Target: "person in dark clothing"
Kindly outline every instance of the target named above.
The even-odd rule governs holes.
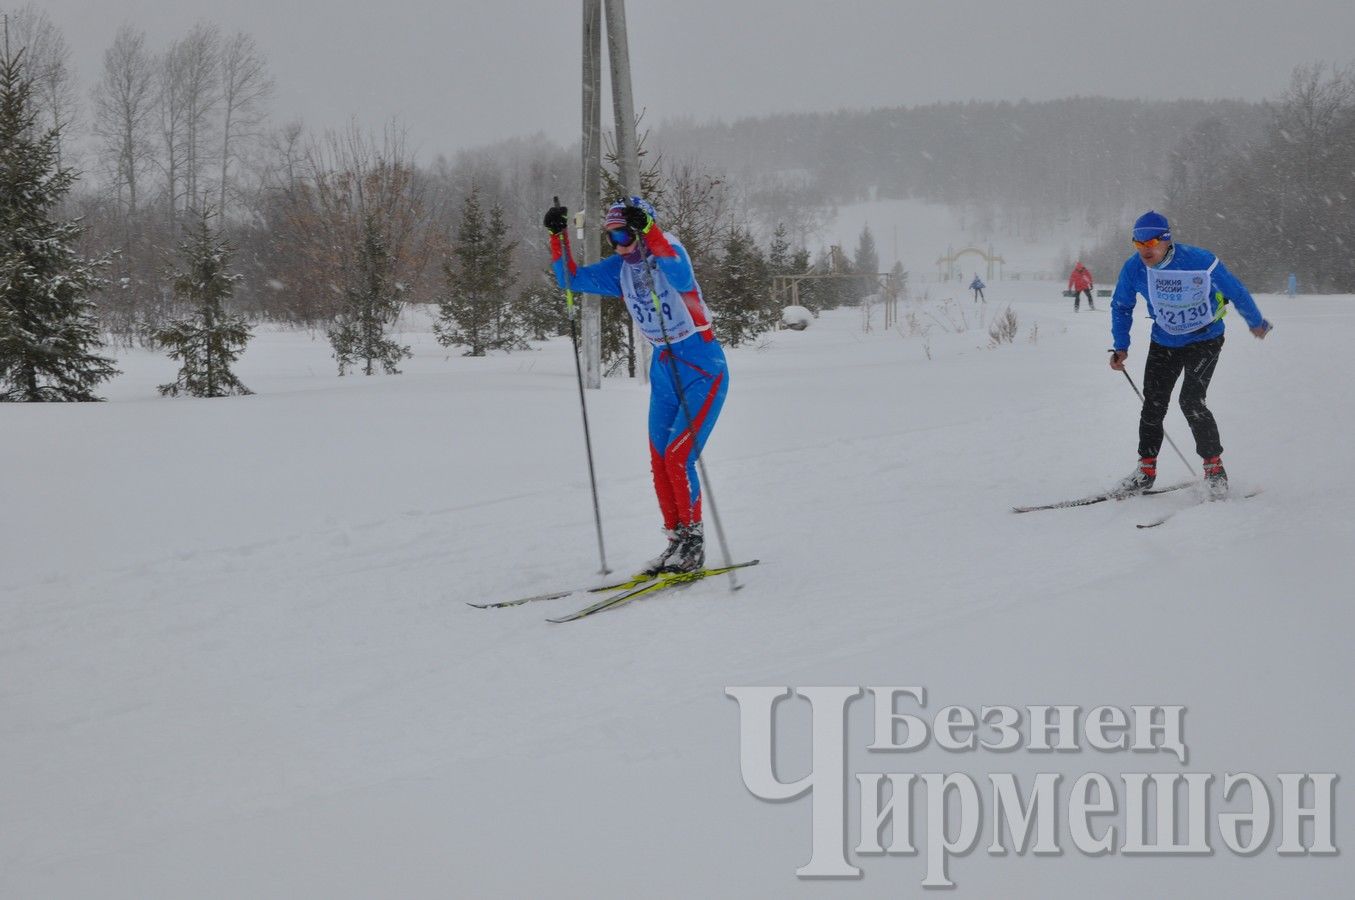
[[[976,272],[968,288],[974,292],[974,302],[986,301],[983,292],[986,286]]]

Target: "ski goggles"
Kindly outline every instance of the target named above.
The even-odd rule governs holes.
[[[1170,243],[1169,239],[1162,237],[1154,237],[1143,241],[1137,240],[1131,240],[1134,246],[1141,249],[1151,249],[1156,247],[1161,244],[1166,244]]]
[[[608,240],[615,246],[622,246],[630,244],[635,239],[629,228],[621,228],[607,231]]]

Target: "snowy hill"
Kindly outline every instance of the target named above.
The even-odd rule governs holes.
[[[486,612],[464,605],[589,581],[598,566],[569,342],[501,358],[448,358],[424,331],[405,334],[417,353],[399,377],[336,378],[326,345],[304,333],[271,330],[255,339],[237,371],[257,396],[206,401],[157,398],[173,363],[138,351],[123,353],[105,405],[0,405],[0,498],[0,897],[916,897],[928,855],[849,856],[861,879],[797,880],[811,853],[811,797],[775,805],[752,796],[740,777],[739,707],[724,691],[736,685],[924,685],[928,719],[944,706],[1184,705],[1188,755],[1082,752],[865,752],[873,727],[865,700],[849,708],[847,745],[853,772],[1064,773],[1180,772],[1235,773],[1348,772],[1355,732],[1350,706],[1355,473],[1346,462],[1355,432],[1349,396],[1355,297],[1257,297],[1276,332],[1255,342],[1234,318],[1211,395],[1236,488],[1264,488],[1256,498],[1193,507],[1188,492],[1018,517],[1011,505],[1077,496],[1117,480],[1134,465],[1138,401],[1106,363],[1108,304],[1075,316],[1056,283],[992,283],[985,312],[957,287],[933,284],[899,329],[862,331],[862,311],[844,310],[730,353],[731,393],[706,458],[734,556],[762,558],[735,594],[716,579],[565,626],[542,621],[583,603],[579,597]],[[1086,856],[1065,839],[1061,856],[993,855],[990,808],[973,852],[949,862],[958,897],[1339,897],[1349,892],[1351,856],[1279,857],[1279,795],[1272,843],[1253,858],[1229,853],[1214,836],[1212,856]],[[589,395],[609,561],[621,569],[651,555],[661,541],[649,485],[642,385],[612,380]],[[807,704],[787,701],[779,712],[777,771],[788,782],[810,767]],[[1016,342],[990,349],[986,324],[1009,303],[1020,322]],[[1148,325],[1137,321],[1130,372],[1139,380]],[[1167,431],[1189,453],[1189,432],[1175,409]],[[1180,506],[1166,526],[1142,532],[1134,524]],[[846,813],[848,850],[860,839],[855,805]],[[1163,479],[1191,474],[1164,450]]]

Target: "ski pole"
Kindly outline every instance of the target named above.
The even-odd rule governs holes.
[[[680,374],[667,330],[660,299],[657,292],[653,266],[642,246],[641,255],[648,278],[652,305],[659,322],[672,378],[688,427],[695,425],[680,378]],[[697,464],[700,479],[710,507],[712,519],[726,567],[733,565],[712,488],[702,456],[698,455]],[[736,571],[732,568],[729,572],[731,591],[739,590],[742,586],[738,581]],[[636,208],[628,195],[622,202],[629,208]],[[637,233],[636,240],[641,241],[644,237]]]
[[[568,224],[561,239],[566,302],[570,326],[585,441],[586,452],[600,559],[600,574],[606,575],[611,571],[606,564],[600,509],[586,405],[584,385],[581,368],[576,307],[571,286],[570,269],[572,254],[568,240]],[[560,207],[560,199],[554,196],[555,207]]]
[[[1191,465],[1184,455],[1166,432],[1164,427],[1164,436],[1170,445],[1181,459],[1186,466],[1188,470],[1193,470]],[[1122,373],[1126,377],[1135,393],[1138,397],[1141,403],[1146,402],[1127,370],[1121,369]]]

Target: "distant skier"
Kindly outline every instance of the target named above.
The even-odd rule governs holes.
[[[974,292],[974,302],[986,302],[983,292],[986,286],[975,272],[973,279],[969,285],[969,289]]]
[[[650,367],[649,438],[652,475],[668,543],[663,552],[640,571],[646,573],[695,571],[705,566],[701,494],[696,462],[720,413],[729,386],[725,356],[711,329],[711,319],[686,250],[677,239],[664,233],[656,223],[655,207],[637,196],[610,205],[603,226],[616,254],[595,264],[578,268],[568,250],[567,209],[556,205],[546,213],[542,224],[549,230],[554,272],[564,288],[566,259],[569,266],[569,287],[574,291],[622,298],[638,328],[655,348]],[[661,309],[662,325],[651,294],[650,272]]]
[[[1072,270],[1068,283],[1068,289],[1074,292],[1074,309],[1076,313],[1079,309],[1081,294],[1086,293],[1089,310],[1094,311],[1093,292],[1094,281],[1091,273],[1080,260]]]
[[[1298,287],[1297,277],[1295,273],[1289,273],[1287,280],[1286,292],[1288,297],[1292,298],[1296,296]]]
[[[1222,447],[1216,422],[1206,405],[1206,394],[1224,342],[1224,318],[1227,303],[1234,304],[1255,337],[1262,340],[1271,329],[1244,285],[1209,250],[1174,243],[1167,218],[1151,210],[1135,220],[1131,238],[1137,252],[1122,267],[1111,302],[1113,347],[1109,361],[1111,369],[1123,371],[1129,348],[1132,317],[1138,295],[1146,296],[1148,314],[1154,319],[1143,379],[1143,402],[1139,431],[1139,467],[1119,484],[1121,490],[1135,494],[1151,487],[1155,481],[1157,456],[1164,437],[1163,422],[1176,381],[1185,372],[1179,402],[1195,438],[1211,497],[1227,495],[1227,476],[1221,461]]]

